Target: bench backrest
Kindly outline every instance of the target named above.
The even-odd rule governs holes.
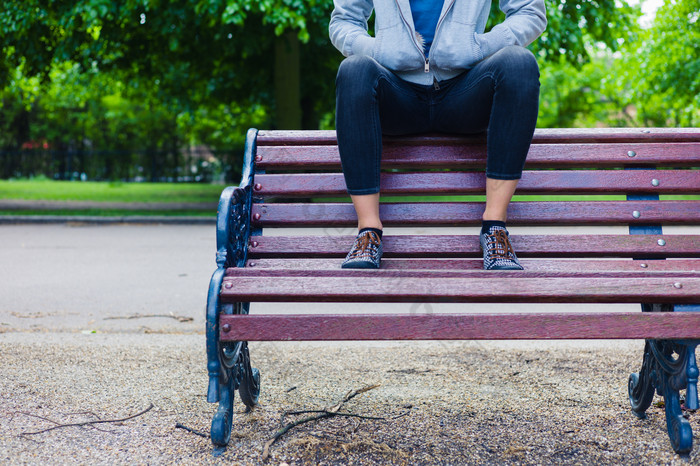
[[[635,233],[661,234],[660,225],[700,225],[700,129],[626,129],[545,129],[536,131],[521,181],[509,211],[509,225],[626,225]],[[334,131],[250,131],[248,145],[252,190],[251,225],[253,235],[260,235],[265,227],[318,227],[352,235],[356,217],[345,190]],[[483,209],[486,149],[484,136],[467,137],[430,135],[384,139],[381,215],[385,226],[463,226],[479,224]],[[565,254],[661,257],[699,257],[700,249],[697,239],[686,241],[679,237],[661,247],[654,238],[645,238],[636,243],[602,243],[597,237],[579,238],[551,249],[529,235],[517,243],[522,257]],[[346,254],[348,245],[330,237],[311,249],[292,237],[266,237],[249,241],[249,257],[288,257],[293,256],[338,257]],[[466,248],[446,241],[433,251],[416,251],[407,244],[386,248],[385,257],[408,257],[426,253],[433,256],[478,257],[478,242]]]

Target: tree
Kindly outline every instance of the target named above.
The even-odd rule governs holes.
[[[700,0],[669,0],[658,11],[650,28],[633,29],[625,42],[620,45],[617,52],[591,44],[588,45],[590,60],[577,68],[567,62],[547,62],[542,66],[540,117],[537,123],[542,126],[587,126],[599,124],[614,126],[696,126],[700,118],[700,31],[698,27]]]
[[[637,71],[633,85],[635,99],[638,103],[639,116],[645,125],[657,125],[696,126],[700,120],[700,0],[666,0],[665,4],[658,10],[652,27],[644,34],[642,41],[630,48],[626,63]]]
[[[124,167],[137,164],[149,178],[173,177],[179,151],[173,146],[204,142],[219,151],[241,146],[246,127],[277,128],[333,128],[334,116],[334,77],[342,57],[327,39],[332,0],[124,0],[117,2],[106,0],[5,0],[0,23],[0,87],[5,93],[0,128],[8,128],[12,136],[2,141],[2,148],[18,149],[30,134],[49,133],[52,126],[55,145],[62,145],[106,167],[105,177],[133,176],[133,170]],[[531,46],[543,68],[543,85],[560,92],[550,124],[572,125],[578,120],[566,117],[585,98],[591,100],[584,90],[596,81],[590,80],[564,94],[565,84],[547,79],[547,68],[558,68],[558,76],[571,80],[595,60],[594,43],[613,51],[625,46],[633,36],[638,10],[620,0],[547,0],[549,26],[541,38]],[[75,85],[90,88],[89,96],[74,105],[51,84],[60,82],[65,91],[67,75]],[[157,159],[146,161],[134,153],[143,143]],[[114,158],[95,159],[98,147],[115,149]],[[488,28],[504,19],[494,2]],[[64,163],[66,172],[70,163],[89,167],[77,154]],[[91,147],[82,147],[85,140],[91,141]],[[229,159],[235,168],[239,162]]]
[[[297,99],[303,110],[303,127],[315,127],[323,113],[332,111],[334,75],[341,57],[329,43],[327,31],[332,2],[328,0],[178,0],[170,2],[131,0],[116,2],[105,0],[85,0],[74,2],[27,0],[7,0],[0,24],[0,44],[8,59],[0,69],[0,81],[15,67],[24,65],[27,76],[40,74],[46,77],[54,63],[69,61],[89,70],[96,65],[101,72],[122,71],[130,85],[158,80],[158,96],[164,99],[173,99],[187,111],[206,102],[236,102],[242,105],[262,104],[274,110],[277,96],[291,94],[282,77],[291,63],[298,62],[305,75]],[[585,43],[590,40],[602,42],[613,49],[618,46],[617,38],[626,36],[633,22],[632,9],[623,2],[618,9],[614,0],[582,0],[570,1],[548,0],[549,28],[533,48],[544,60],[562,55],[571,63],[584,63],[587,59]],[[502,16],[495,6],[490,25],[501,20]],[[275,92],[274,75],[280,84]]]
[[[158,81],[157,96],[190,113],[195,107],[213,103],[236,102],[242,105],[262,104],[275,109],[274,75],[284,76],[286,70],[275,70],[275,43],[280,50],[283,44],[291,50],[288,54],[299,53],[298,62],[315,62],[313,79],[302,87],[303,95],[296,91],[296,101],[314,100],[313,95],[327,97],[334,70],[322,68],[328,57],[337,53],[328,47],[327,28],[330,1],[181,0],[170,2],[85,0],[77,2],[8,0],[0,21],[0,43],[7,59],[0,66],[0,80],[6,81],[12,69],[22,66],[27,76],[40,75],[47,78],[53,65],[62,62],[77,63],[85,72],[95,66],[103,73],[121,72],[130,87],[149,85]],[[306,105],[307,111],[313,111],[315,105]],[[277,95],[286,95],[290,92],[277,91]]]

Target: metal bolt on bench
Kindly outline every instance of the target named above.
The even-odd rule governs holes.
[[[571,226],[629,226],[629,234],[606,234],[511,235],[525,271],[482,271],[477,230],[484,204],[462,197],[445,203],[444,196],[482,195],[484,190],[485,138],[433,135],[384,139],[382,196],[436,196],[429,202],[384,202],[379,209],[385,226],[431,227],[454,226],[464,227],[464,235],[385,235],[381,270],[346,270],[339,267],[355,235],[339,236],[264,236],[264,227],[354,228],[357,218],[347,200],[334,131],[248,131],[241,184],[222,191],[217,220],[216,268],[210,283],[207,307],[208,402],[220,403],[212,421],[211,438],[215,445],[226,445],[231,437],[234,391],[248,407],[256,404],[260,391],[260,373],[250,365],[247,341],[485,339],[646,339],[641,369],[629,377],[629,397],[633,413],[643,419],[655,393],[664,397],[668,432],[674,451],[685,454],[692,449],[692,431],[680,405],[680,391],[685,390],[685,405],[688,410],[698,410],[696,348],[700,341],[700,234],[663,234],[662,225],[700,226],[700,200],[659,197],[680,194],[700,195],[700,128],[608,129],[545,129],[536,131],[517,194],[568,197],[511,202],[508,225]],[[453,314],[249,315],[250,303],[264,301],[332,302],[569,303],[641,303],[641,312],[578,313],[516,314]],[[581,200],[584,195],[624,195],[626,200]]]

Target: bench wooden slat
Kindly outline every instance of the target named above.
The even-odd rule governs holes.
[[[305,277],[224,277],[220,298],[226,303],[262,301],[269,302],[292,301],[347,302],[579,302],[637,303],[641,302],[692,303],[700,302],[700,278],[684,278],[678,281],[667,277],[633,278],[556,278],[552,277],[536,278],[520,278],[515,270],[511,275],[496,282],[491,278],[376,277],[359,281],[354,277],[327,277],[322,280],[311,280]],[[675,288],[673,283],[680,283],[681,288]]]
[[[694,166],[700,161],[700,143],[685,143],[572,144],[531,144],[525,168],[549,168],[584,167],[598,168],[621,167],[629,164],[675,166]],[[411,168],[416,167],[473,169],[485,167],[486,157],[486,145],[416,145],[400,144],[398,145],[385,145],[382,155],[382,167],[387,168]],[[256,159],[256,167],[263,169],[302,169],[307,170],[330,169],[340,170],[340,159],[337,146],[332,145],[290,146],[262,146],[258,148]],[[634,157],[629,156],[630,150],[635,153]]]
[[[593,259],[579,260],[568,259],[548,260],[521,259],[526,272],[545,274],[609,273],[614,272],[626,273],[677,274],[700,276],[700,260],[682,259],[669,261],[661,260],[634,261],[629,259],[621,260],[597,260]],[[381,270],[392,271],[413,271],[423,273],[450,271],[458,271],[483,272],[483,260],[479,259],[392,259],[382,259]],[[340,268],[343,258],[328,259],[290,258],[286,259],[274,258],[261,258],[248,260],[245,267],[250,271],[252,267],[265,273],[269,268],[279,272],[286,271],[321,272],[344,272]],[[232,276],[240,272],[241,268],[228,268],[226,276]],[[488,271],[488,273],[502,273],[495,271]],[[377,271],[367,271],[372,273]]]
[[[322,280],[331,277],[358,278],[362,277],[372,279],[379,278],[386,279],[390,278],[399,279],[410,277],[451,278],[487,278],[491,279],[513,277],[512,271],[463,270],[436,269],[404,270],[389,270],[385,269],[375,270],[359,269],[355,270],[341,269],[339,260],[334,269],[326,270],[291,270],[287,268],[281,269],[237,268],[229,268],[224,276],[234,279],[242,277],[248,278],[261,277],[303,277]],[[693,278],[700,278],[700,271],[683,271],[673,270],[651,271],[638,266],[634,270],[598,270],[591,268],[587,270],[580,268],[572,270],[546,271],[535,268],[527,268],[517,274],[517,278],[564,278],[568,277],[589,278],[614,278],[637,277],[645,278],[656,277],[679,279],[684,277]]]
[[[667,257],[700,257],[700,235],[510,235],[519,257],[648,257],[660,258]],[[249,247],[249,257],[304,257],[308,258],[325,257],[345,257],[354,240],[354,235],[333,236],[324,235],[320,236],[252,236]],[[383,239],[384,258],[398,257],[481,257],[478,235],[386,235]],[[658,239],[663,239],[664,245],[659,245]]]
[[[538,194],[542,193],[573,194],[585,193],[596,194],[656,193],[663,194],[700,193],[700,170],[619,170],[599,171],[525,171],[518,185],[517,194]],[[485,189],[485,176],[483,172],[425,172],[421,173],[381,173],[382,195],[437,194],[443,195],[453,194],[483,194]],[[342,173],[314,173],[312,174],[261,174],[256,176],[255,190],[257,195],[268,196],[295,197],[330,196],[347,196],[346,185]]]
[[[378,340],[503,340],[526,339],[659,339],[679,338],[683,339],[700,338],[700,313],[624,313],[573,314],[516,314],[504,315],[482,314],[422,314],[286,315],[221,315],[220,340],[225,341],[269,341]]]
[[[643,276],[676,274],[680,276],[700,277],[700,260],[687,259],[670,261],[658,260],[597,260],[593,259],[579,260],[570,259],[548,260],[536,260],[526,259],[521,261],[528,276],[564,276],[568,274],[579,276],[584,274],[612,276],[616,273],[631,274]],[[273,259],[249,259],[245,268],[227,268],[226,276],[268,274],[279,276],[299,274],[311,276],[319,275],[338,276],[361,273],[371,275],[378,272],[374,270],[355,270],[339,269],[343,258],[329,259],[309,259],[305,258]],[[451,275],[461,273],[465,275],[492,274],[503,273],[498,271],[483,271],[483,260],[477,259],[384,259],[379,273],[392,272],[392,273],[435,274]]]
[[[595,201],[591,202],[512,202],[508,209],[508,220],[510,225],[593,225],[661,223],[668,224],[700,224],[700,201]],[[283,203],[263,203],[252,205],[253,225],[260,227],[325,226],[356,226],[357,218],[351,203],[319,203],[305,204]],[[380,205],[380,215],[385,226],[414,226],[469,225],[480,224],[484,207],[484,203],[472,202],[445,202],[441,203],[387,203]],[[639,212],[639,217],[633,216],[635,211]]]
[[[688,142],[697,141],[700,136],[700,128],[550,128],[546,129],[536,129],[533,138],[533,143],[537,144],[546,143],[578,143],[611,142],[618,143],[644,141],[652,140],[656,142]],[[336,133],[332,130],[316,130],[291,131],[263,130],[258,132],[257,146],[272,145],[280,145],[337,144]],[[401,141],[414,141],[419,144],[428,141],[456,144],[467,144],[485,141],[485,134],[470,136],[454,136],[430,134],[426,135],[400,138]],[[390,142],[399,138],[384,137],[385,141]]]

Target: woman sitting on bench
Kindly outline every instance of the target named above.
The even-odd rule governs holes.
[[[338,145],[346,184],[358,217],[358,236],[341,267],[346,268],[379,268],[382,254],[382,224],[379,214],[380,168],[383,135],[401,135],[431,132],[471,134],[487,131],[486,201],[480,238],[485,270],[523,269],[510,243],[506,225],[506,211],[520,178],[536,124],[539,98],[539,69],[533,54],[524,47],[536,39],[546,27],[544,0],[501,0],[500,5],[506,16],[505,21],[483,34],[492,2],[487,0],[336,0],[329,27],[331,42],[347,57],[339,67],[336,84],[336,125]],[[369,35],[367,22],[374,9],[376,38]]]

